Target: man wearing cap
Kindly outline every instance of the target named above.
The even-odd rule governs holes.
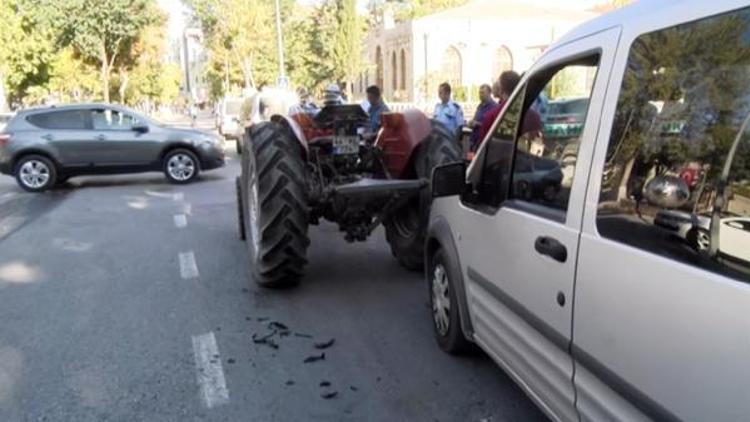
[[[327,85],[324,91],[324,99],[323,101],[325,106],[330,105],[341,105],[343,102],[343,100],[340,87],[334,83],[330,83],[332,84]]]
[[[435,106],[433,117],[438,121],[444,124],[452,133],[456,133],[459,128],[465,124],[463,112],[459,104],[451,100],[451,86],[446,82],[439,85],[439,97],[441,101]]]

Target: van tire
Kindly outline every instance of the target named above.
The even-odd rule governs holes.
[[[432,256],[426,276],[428,280],[430,303],[434,333],[437,344],[444,351],[450,354],[463,354],[470,351],[475,347],[468,341],[463,331],[457,294],[456,281],[453,276],[456,272],[456,263],[450,262],[450,258],[442,249],[438,249]]]

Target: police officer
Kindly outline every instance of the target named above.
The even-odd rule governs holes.
[[[465,122],[463,112],[459,104],[451,100],[451,86],[447,82],[440,84],[438,92],[441,101],[436,105],[433,115],[436,120],[446,125],[451,132],[456,132]]]

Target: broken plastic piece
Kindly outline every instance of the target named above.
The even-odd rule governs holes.
[[[325,360],[325,353],[321,353],[320,355],[312,355],[305,358],[303,362],[305,363],[309,363],[314,362],[321,360]]]
[[[334,344],[335,340],[335,338],[331,338],[331,339],[325,342],[319,342],[314,344],[314,347],[318,349],[325,349],[330,347]]]

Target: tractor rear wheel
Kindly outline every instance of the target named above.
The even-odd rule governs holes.
[[[308,231],[308,212],[306,178],[307,169],[303,160],[301,146],[286,129],[276,123],[268,122],[255,126],[243,149],[243,216],[247,248],[252,274],[258,284],[268,287],[281,287],[296,284],[303,275],[303,269],[307,262],[306,251],[309,244]]]
[[[428,223],[430,206],[432,201],[431,190],[429,185],[385,222],[386,238],[391,248],[392,253],[401,265],[410,270],[423,270],[425,235]],[[428,179],[431,183],[432,170],[438,165],[461,161],[461,149],[455,136],[441,123],[433,121],[431,133],[420,145],[414,162],[416,177]]]

